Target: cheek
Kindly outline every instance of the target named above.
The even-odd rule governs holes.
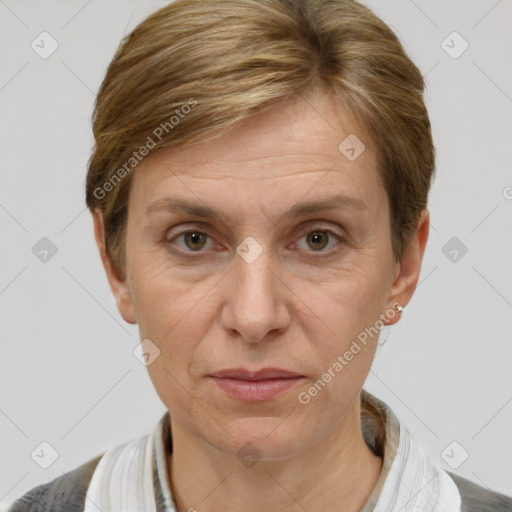
[[[381,326],[379,320],[386,294],[386,278],[377,272],[368,272],[361,269],[355,270],[348,275],[344,276],[338,281],[308,291],[306,305],[300,309],[304,312],[296,317],[303,319],[302,327],[310,341],[310,350],[315,352],[314,358],[317,362],[318,373],[315,377],[324,383],[329,382],[329,389],[343,391],[349,388],[357,392],[357,386],[361,387],[370,369],[375,353]],[[329,400],[338,400],[334,395]],[[341,398],[344,393],[336,395]]]
[[[341,412],[345,411],[362,387],[368,375],[375,355],[379,331],[375,327],[375,318],[378,318],[379,310],[371,301],[371,296],[361,293],[361,289],[347,290],[343,293],[339,291],[324,297],[322,322],[317,322],[316,332],[312,332],[311,325],[307,335],[310,339],[307,356],[309,361],[315,361],[316,373],[312,375],[296,400],[299,410],[307,411],[317,417],[321,417],[324,424],[336,424],[341,416]],[[328,325],[329,329],[327,332],[324,324]]]
[[[367,263],[360,257],[360,263],[348,269],[330,276],[329,279],[313,287],[309,282],[295,289],[297,294],[311,311],[310,316],[315,315],[319,321],[323,322],[325,331],[331,335],[343,335],[343,339],[347,340],[347,335],[353,336],[370,324],[374,323],[382,311],[382,307],[388,292],[387,288],[388,276],[377,260],[367,258]]]
[[[191,391],[190,379],[194,377],[197,370],[194,365],[199,351],[203,356],[203,364],[207,365],[210,352],[205,355],[199,348],[202,340],[208,339],[208,334],[218,313],[217,308],[218,302],[215,295],[215,284],[218,280],[218,275],[196,282],[182,281],[163,259],[158,261],[155,254],[155,258],[147,257],[145,264],[141,264],[138,272],[134,272],[134,282],[137,296],[135,302],[141,339],[150,339],[160,348],[160,356],[147,369],[158,393],[171,389],[174,396],[184,387]],[[174,400],[171,396],[166,398],[166,403]]]
[[[209,280],[202,282],[192,282],[181,280],[160,250],[151,252],[141,252],[134,261],[131,271],[135,290],[134,304],[140,318],[139,325],[141,329],[141,335],[150,333],[158,339],[166,338],[166,333],[171,334],[174,328],[180,324],[188,316],[197,314],[197,308],[201,301],[205,297],[208,286]]]
[[[191,411],[193,407],[194,384],[191,380],[191,373],[200,342],[206,337],[209,329],[211,312],[206,311],[208,302],[203,287],[198,285],[190,287],[174,282],[163,274],[147,280],[139,287],[139,326],[141,339],[149,338],[160,348],[160,355],[147,369],[156,391],[163,403],[174,412],[177,420],[181,417],[180,411]]]

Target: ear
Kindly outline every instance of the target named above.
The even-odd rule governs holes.
[[[127,278],[121,278],[115,269],[107,253],[105,245],[103,217],[101,210],[95,210],[93,214],[94,234],[104,268],[106,272],[111,290],[116,300],[117,307],[121,315],[126,322],[133,324],[137,323],[131,295]]]
[[[394,310],[394,306],[398,304],[404,307],[408,304],[416,288],[419,278],[422,262],[429,233],[430,217],[428,210],[424,209],[421,213],[416,232],[405,249],[401,263],[396,262],[392,286],[389,292],[388,302],[386,312],[395,311],[393,315],[388,314],[383,321],[385,325],[391,325],[398,322],[400,318],[398,311]]]

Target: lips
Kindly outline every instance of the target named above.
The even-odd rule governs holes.
[[[238,380],[253,381],[259,381],[273,379],[289,379],[301,377],[303,376],[288,370],[276,368],[265,368],[258,370],[250,370],[242,368],[234,368],[232,369],[225,369],[214,373],[210,375],[211,377],[222,378],[229,378]]]
[[[237,368],[233,369],[225,369],[209,375],[219,388],[232,398],[243,401],[250,402],[262,402],[271,400],[277,397],[286,391],[290,390],[301,382],[304,376],[288,370],[276,368],[265,368],[258,370],[250,370],[242,368]]]

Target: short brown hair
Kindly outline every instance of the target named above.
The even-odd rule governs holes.
[[[86,185],[86,202],[91,212],[99,208],[103,214],[107,254],[120,277],[125,273],[125,237],[131,171],[151,141],[151,149],[183,146],[223,132],[238,122],[269,108],[274,104],[321,87],[331,91],[340,104],[371,138],[377,148],[379,169],[390,203],[391,235],[394,258],[400,261],[404,250],[416,230],[421,211],[426,205],[435,166],[435,155],[428,115],[423,99],[424,80],[422,74],[409,58],[393,31],[366,7],[353,0],[177,0],[148,17],[124,38],[110,64],[97,96],[93,117],[94,148],[89,161]]]

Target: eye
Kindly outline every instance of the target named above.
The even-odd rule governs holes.
[[[322,228],[318,229],[310,230],[302,236],[297,244],[298,247],[302,249],[300,241],[304,239],[306,243],[309,248],[313,249],[313,252],[326,252],[335,245],[335,239],[340,240],[340,237],[331,230]],[[327,246],[328,249],[324,250]],[[307,247],[305,250],[307,251]]]
[[[210,244],[210,248],[214,243],[210,236],[203,232],[196,230],[192,230],[190,231],[182,232],[169,241],[170,243],[174,241],[183,240],[184,245],[177,243],[178,247],[188,252],[200,252],[203,248],[208,246],[208,241]]]
[[[294,245],[298,248],[307,252],[321,252],[323,253],[330,252],[329,249],[338,245],[341,240],[341,236],[327,228],[319,227],[314,229],[309,229],[302,234],[298,241]],[[222,246],[215,242],[211,236],[204,232],[199,230],[190,230],[182,232],[167,240],[168,245],[176,244],[180,250],[186,253],[199,253],[209,249],[223,250]],[[305,244],[301,241],[305,240]]]

